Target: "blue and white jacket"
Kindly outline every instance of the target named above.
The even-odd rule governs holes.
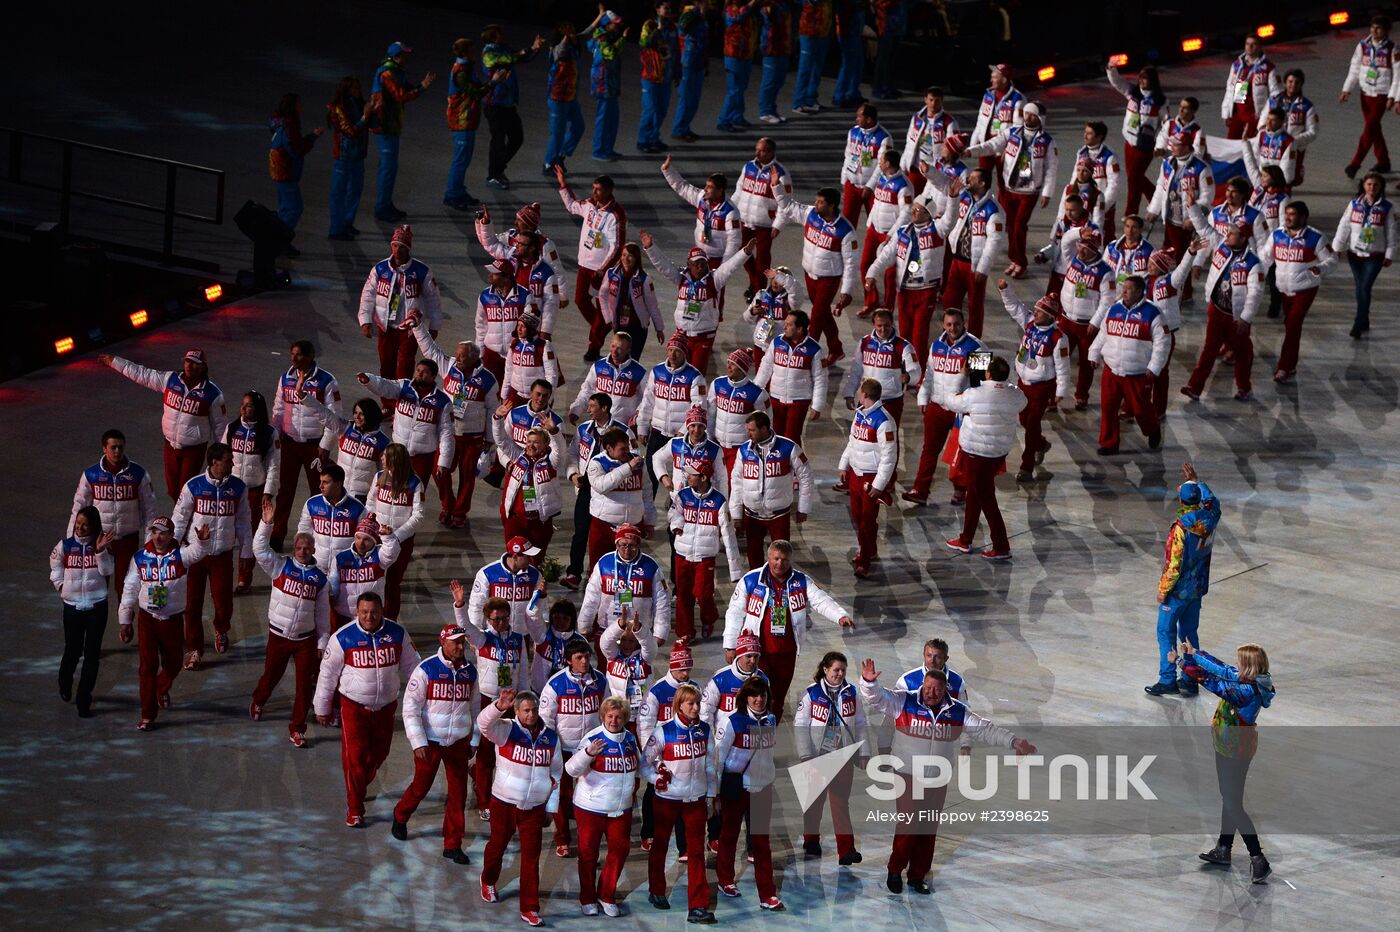
[[[322,658],[314,703],[316,715],[330,715],[333,695],[336,693],[375,712],[396,702],[402,680],[411,674],[421,660],[411,639],[400,623],[384,618],[378,630],[372,633],[362,628],[357,620],[344,625],[330,637]]]
[[[614,626],[621,610],[623,594],[630,592],[631,617],[641,622],[640,637],[650,636],[663,641],[669,638],[672,619],[672,601],[664,570],[651,556],[642,553],[635,562],[621,561],[615,551],[606,554],[595,564],[588,582],[579,617],[579,630],[586,635],[597,625],[600,632]]]
[[[413,749],[425,747],[430,743],[447,746],[471,740],[474,734],[477,711],[477,675],[475,666],[466,658],[459,664],[450,663],[440,650],[420,663],[409,677],[404,696],[403,719],[405,732]]]
[[[612,818],[621,816],[632,809],[634,796],[641,770],[641,749],[635,736],[628,730],[613,734],[600,724],[583,735],[564,768],[575,780],[572,799],[574,806],[591,813]],[[587,752],[588,744],[601,737],[605,744],[596,757]]]
[[[642,777],[655,786],[659,776],[658,768],[663,766],[669,773],[669,783],[665,789],[657,789],[655,794],[665,799],[686,802],[715,797],[719,791],[714,757],[711,753],[711,729],[702,720],[688,723],[678,718],[671,718],[650,731],[642,751]]]
[[[211,536],[203,545],[207,554],[212,555],[230,551],[240,545],[239,557],[247,559],[253,557],[251,518],[246,483],[232,474],[221,480],[214,480],[206,470],[187,481],[181,490],[172,517],[176,540],[182,540],[197,527],[209,527]]]

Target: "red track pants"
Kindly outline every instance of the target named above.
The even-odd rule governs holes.
[[[393,702],[378,710],[373,711],[341,694],[341,722],[342,758],[347,794],[347,815],[364,816],[364,803],[367,787],[375,778],[379,768],[387,758],[392,744],[397,703]]]
[[[290,640],[273,631],[269,631],[265,654],[264,670],[252,695],[252,702],[259,706],[264,706],[285,673],[289,661],[294,667],[295,688],[289,732],[293,734],[304,734],[307,727],[307,717],[315,690],[319,666],[319,657],[315,637],[308,637],[298,640]]]
[[[426,756],[421,758],[415,753],[413,778],[394,809],[394,820],[406,824],[434,783],[440,764],[445,765],[447,781],[447,797],[442,830],[444,851],[462,848],[465,829],[465,809],[468,778],[473,750],[468,737],[449,745],[442,745],[430,742],[425,748]]]

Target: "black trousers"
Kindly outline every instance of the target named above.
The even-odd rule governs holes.
[[[657,430],[649,429],[646,441],[645,466],[650,479],[653,499],[655,497],[659,484],[659,478],[656,474],[653,465],[653,458],[656,452],[668,443],[673,438]]]
[[[1219,790],[1222,798],[1221,819],[1221,830],[1218,843],[1228,849],[1232,844],[1234,835],[1238,830],[1250,855],[1259,855],[1261,851],[1254,823],[1244,808],[1244,796],[1246,779],[1252,758],[1227,757],[1216,753],[1215,758]]]
[[[487,177],[498,179],[504,177],[507,166],[523,144],[523,126],[518,110],[515,106],[488,106],[484,110],[490,133]]]
[[[74,674],[81,658],[82,667],[75,698],[79,709],[90,708],[92,694],[98,675],[102,640],[108,620],[108,599],[102,599],[91,609],[83,611],[65,603],[63,617],[65,644],[59,672],[60,686],[66,692],[72,688]]]
[[[570,547],[570,558],[566,574],[582,575],[586,564],[587,550],[591,520],[590,508],[591,492],[586,475],[580,474],[581,484],[577,491],[574,513],[574,527]]]

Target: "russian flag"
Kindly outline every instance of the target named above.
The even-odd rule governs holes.
[[[1205,139],[1207,158],[1216,186],[1214,204],[1220,204],[1225,198],[1225,185],[1228,180],[1237,176],[1249,181],[1248,173],[1246,169],[1244,152],[1246,144],[1246,140],[1235,140],[1207,135]]]

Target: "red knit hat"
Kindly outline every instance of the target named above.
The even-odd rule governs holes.
[[[371,512],[366,512],[356,527],[355,536],[364,535],[368,537],[376,544],[380,543],[380,538],[377,519],[375,513]]]
[[[1042,296],[1035,304],[1036,309],[1045,311],[1053,316],[1058,317],[1061,311],[1061,302],[1057,295],[1052,293]]]
[[[676,332],[671,335],[667,342],[667,349],[674,347],[678,347],[684,352],[688,353],[689,347],[689,341],[683,334]]]
[[[696,404],[689,408],[685,417],[684,424],[687,429],[694,424],[707,425],[708,419],[706,408],[702,405]]]
[[[708,263],[708,257],[704,249],[698,246],[694,246],[688,251],[687,262],[698,260]]]
[[[745,632],[738,637],[735,655],[736,658],[742,656],[750,654],[762,654],[761,642],[758,636],[750,632]]]
[[[413,233],[410,225],[404,224],[394,229],[390,241],[391,245],[401,243],[411,249],[413,241]]]
[[[615,543],[629,537],[641,539],[641,531],[637,526],[630,523],[624,523],[616,527],[614,537]]]
[[[1160,275],[1168,274],[1175,268],[1175,250],[1169,247],[1154,251],[1148,258],[1148,271],[1153,274]]]
[[[969,139],[968,134],[959,133],[946,136],[944,142],[945,147],[950,151],[955,158],[963,154],[968,147]]]
[[[533,230],[538,227],[542,216],[542,205],[538,202],[534,202],[517,210],[515,217],[517,226],[526,226]]]
[[[693,656],[687,641],[684,637],[675,642],[669,656],[669,671],[674,672],[691,669],[693,665]]]
[[[727,358],[729,363],[736,365],[746,373],[750,371],[752,364],[752,356],[749,350],[743,349],[735,349]]]

